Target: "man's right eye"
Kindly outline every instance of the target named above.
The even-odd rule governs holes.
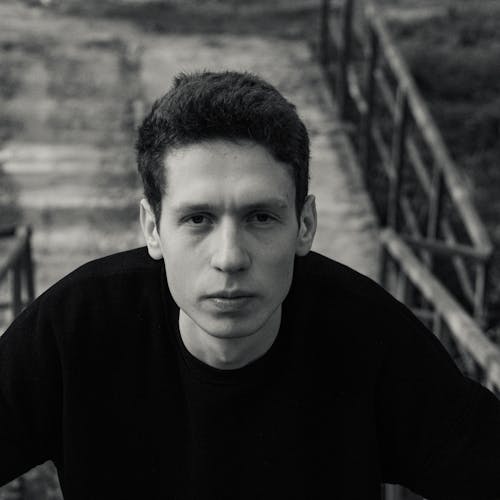
[[[207,224],[211,221],[210,220],[206,215],[200,214],[197,214],[189,216],[184,221],[191,225],[198,226]]]

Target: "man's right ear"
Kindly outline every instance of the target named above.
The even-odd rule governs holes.
[[[140,203],[140,221],[143,233],[148,250],[149,255],[155,260],[159,260],[163,257],[158,229],[153,211],[146,199],[142,199]]]

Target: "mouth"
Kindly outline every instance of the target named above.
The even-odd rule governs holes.
[[[225,312],[237,311],[245,308],[255,299],[255,295],[240,292],[234,293],[221,292],[221,293],[212,294],[205,297],[209,304],[216,309]]]
[[[254,297],[254,294],[248,291],[242,290],[235,290],[229,291],[225,290],[221,290],[213,293],[207,294],[204,298],[215,299],[224,299],[233,300],[237,299],[244,298]]]

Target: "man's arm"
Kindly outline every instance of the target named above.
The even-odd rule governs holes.
[[[484,500],[500,498],[500,401],[489,391],[461,374],[442,345],[428,330],[405,309],[401,308],[396,312],[387,312],[387,334],[384,338],[384,358],[377,399],[379,420],[378,425],[382,458],[382,472],[384,481],[402,484],[428,498],[479,499]]]
[[[42,314],[39,299],[16,319],[9,329],[0,338],[0,485],[8,482],[36,465],[57,457],[60,449],[58,435],[60,427],[61,389],[60,364],[56,343],[52,334],[50,319]]]

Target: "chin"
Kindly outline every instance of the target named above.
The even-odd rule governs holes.
[[[206,333],[213,337],[220,339],[236,339],[249,337],[255,334],[259,330],[257,327],[253,328],[243,328],[239,325],[210,325],[210,327],[204,329]]]
[[[253,317],[251,322],[241,320],[241,318],[237,319],[236,318],[232,319],[224,318],[226,319],[218,319],[204,322],[200,320],[199,326],[208,334],[213,337],[221,339],[235,339],[249,337],[259,332],[263,326],[265,322],[259,323]]]

